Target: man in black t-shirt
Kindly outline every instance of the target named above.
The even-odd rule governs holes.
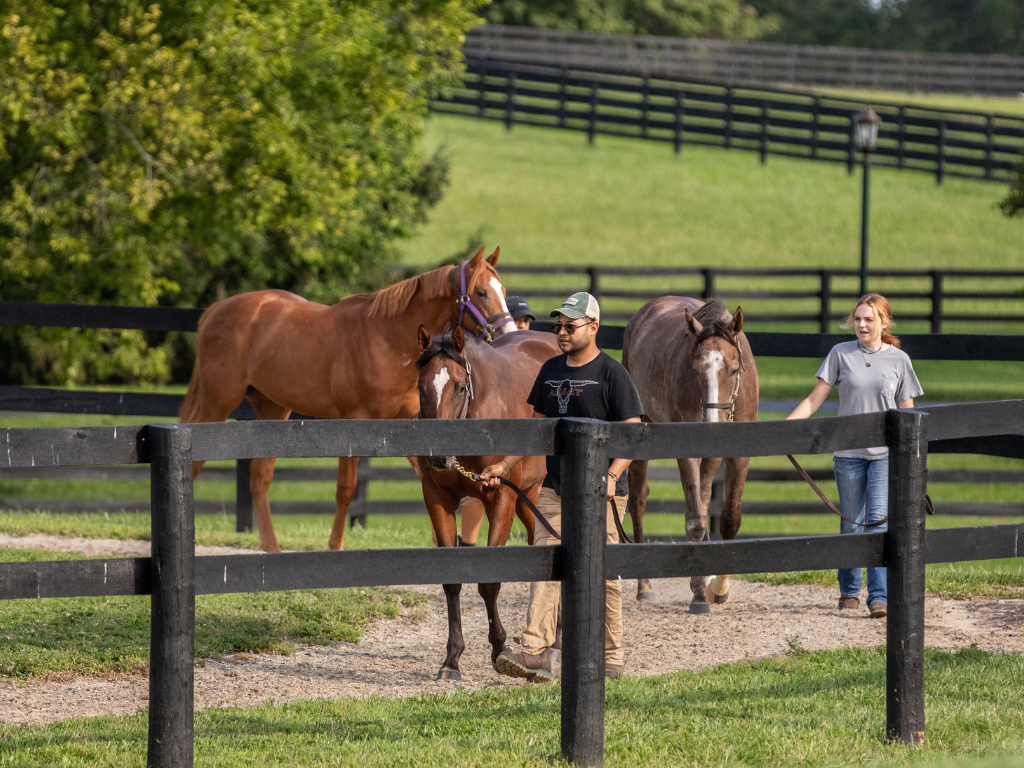
[[[600,312],[596,299],[585,291],[569,297],[560,308],[549,313],[556,318],[554,329],[563,355],[549,359],[541,368],[527,401],[534,407],[534,417],[576,417],[615,421],[639,422],[643,414],[640,398],[630,376],[620,363],[597,348],[596,341]],[[560,589],[560,582],[533,582],[531,589],[526,630],[522,634],[523,652],[502,651],[495,663],[498,671],[509,676],[552,680],[550,649],[555,640]],[[607,676],[616,678],[621,675],[623,661],[621,605],[621,583],[616,580],[606,582],[605,660]],[[614,515],[626,507],[628,459],[612,459],[609,464],[607,483],[608,509],[606,524],[607,542],[617,544],[618,538]],[[561,485],[559,456],[548,456],[546,477],[538,501],[538,509],[557,532],[561,530]],[[485,482],[492,485],[523,457],[511,455],[480,473]],[[555,545],[559,543],[539,524],[535,531],[535,545]]]

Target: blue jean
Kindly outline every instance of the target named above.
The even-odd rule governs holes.
[[[844,515],[860,524],[855,525],[841,519],[840,533],[882,532],[887,529],[886,523],[865,530],[865,506],[867,506],[867,524],[885,518],[888,513],[888,456],[873,460],[844,457],[834,457],[834,465],[841,509]],[[883,567],[871,567],[867,569],[868,604],[878,602],[887,603],[887,570]],[[838,569],[838,578],[841,597],[858,597],[861,588],[862,576],[860,568]]]

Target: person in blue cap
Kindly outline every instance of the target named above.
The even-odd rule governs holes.
[[[525,299],[519,296],[507,296],[506,301],[507,307],[515,325],[518,330],[529,330],[531,322],[537,320]]]

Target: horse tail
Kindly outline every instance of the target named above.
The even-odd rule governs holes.
[[[200,383],[201,379],[199,374],[200,366],[200,361],[197,353],[196,361],[187,391],[179,410],[179,423],[192,423],[197,421],[202,402],[202,398],[200,390]]]

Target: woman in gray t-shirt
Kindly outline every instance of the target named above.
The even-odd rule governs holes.
[[[839,416],[913,407],[913,399],[923,393],[909,357],[899,349],[899,340],[888,332],[893,323],[890,305],[880,294],[868,294],[859,299],[847,321],[856,332],[857,340],[838,344],[833,347],[817,372],[817,383],[809,396],[800,402],[787,419],[809,418],[823,403],[833,387],[839,387]],[[841,533],[864,532],[865,514],[867,523],[877,522],[887,516],[888,470],[888,449],[884,446],[835,452],[834,464],[841,509],[845,515],[856,521],[858,526],[841,520]],[[871,618],[885,617],[887,610],[886,568],[867,568],[868,602]],[[839,569],[840,610],[858,608],[861,585],[861,569]],[[870,530],[885,531],[884,524]]]

